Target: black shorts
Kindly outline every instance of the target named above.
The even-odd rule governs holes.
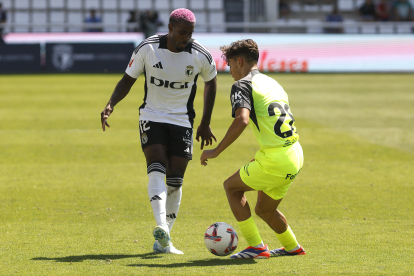
[[[143,150],[148,146],[154,144],[162,144],[167,146],[167,154],[170,155],[178,156],[187,158],[188,160],[192,160],[193,146],[193,129],[176,125],[166,123],[162,123],[144,120],[139,121],[140,126],[140,130],[141,144]]]

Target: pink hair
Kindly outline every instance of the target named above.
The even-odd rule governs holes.
[[[183,8],[181,8],[174,10],[170,15],[170,24],[171,22],[171,21],[176,22],[179,20],[183,20],[191,23],[195,23],[196,21],[195,16],[193,12],[187,9]]]

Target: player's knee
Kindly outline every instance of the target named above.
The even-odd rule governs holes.
[[[223,186],[226,192],[230,192],[231,188],[231,181],[230,183],[229,179],[228,179],[223,182]]]
[[[167,186],[167,196],[176,196],[174,195],[179,194],[182,188],[180,187],[175,187]]]

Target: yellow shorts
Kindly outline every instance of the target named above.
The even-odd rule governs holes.
[[[302,148],[298,141],[290,147],[283,148],[259,150],[255,156],[255,160],[244,166],[240,169],[240,177],[245,184],[255,190],[262,191],[275,200],[281,199],[285,196],[290,185],[293,179],[296,177],[303,165],[304,160]]]

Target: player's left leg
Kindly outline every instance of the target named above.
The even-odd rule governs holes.
[[[184,174],[188,164],[189,160],[184,157],[170,155],[168,158],[167,167],[166,181],[167,187],[167,198],[166,207],[167,221],[169,226],[169,230],[171,231],[178,214],[182,196],[182,189]]]
[[[185,170],[186,170],[188,163],[192,158],[192,129],[185,127],[169,124],[163,124],[168,133],[167,154],[166,182],[167,186],[167,198],[165,207],[166,209],[166,218],[168,225],[168,236],[171,237],[170,233],[177,217],[181,201],[182,193],[182,187]],[[179,254],[183,254],[182,252],[176,249],[169,240],[169,245],[163,248],[164,252]],[[157,242],[154,243],[154,252],[162,253],[162,250],[159,250]]]
[[[275,249],[270,251],[271,255],[275,256],[292,255],[305,255],[305,251],[301,245],[297,241],[296,237],[290,227],[287,223],[285,216],[277,209],[279,205],[283,198],[276,200],[272,198],[263,191],[259,191],[256,205],[255,209],[255,213],[269,225],[276,234],[276,236],[282,245],[282,248]]]
[[[167,172],[166,177],[167,189],[166,216],[168,227],[167,232],[168,230],[168,236],[171,237],[171,230],[174,223],[177,217],[180,205],[182,194],[182,186],[184,173],[186,169],[189,160],[187,158],[175,156],[168,156],[167,161]],[[170,239],[167,246],[163,247],[157,239],[153,246],[153,251],[156,253],[163,253],[184,254],[183,252],[175,248]]]
[[[170,124],[166,124],[168,131],[168,155],[166,179],[167,189],[167,201],[166,205],[167,219],[169,226],[169,230],[171,231],[178,214],[181,201],[183,179],[188,163],[192,158],[193,141],[192,136],[193,132],[192,128],[184,127]]]
[[[168,237],[171,238],[171,230],[174,223],[177,217],[181,201],[182,191],[183,177],[189,160],[183,157],[173,156],[168,156],[167,159],[166,184],[167,182],[167,197],[165,209],[166,209],[166,216],[168,227],[168,229],[159,229],[163,231],[168,231]],[[163,253],[184,254],[183,252],[175,248],[170,239],[167,246],[162,246],[158,240],[156,240],[153,246],[153,251],[156,253]]]
[[[240,230],[247,241],[249,245],[249,247],[242,251],[231,256],[231,258],[269,258],[270,254],[267,245],[263,244],[262,240],[257,227],[251,216],[251,213],[249,205],[245,196],[245,191],[252,191],[253,189],[245,184],[242,180],[238,171],[230,177],[224,182],[224,186],[230,207],[238,223]]]

